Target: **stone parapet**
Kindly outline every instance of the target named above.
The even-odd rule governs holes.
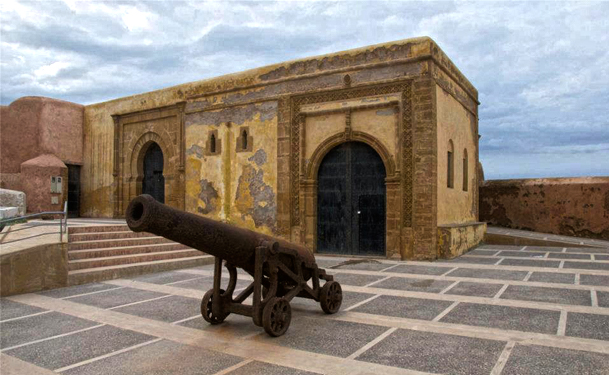
[[[491,225],[562,235],[609,240],[609,177],[581,177],[577,178],[518,179],[510,180],[497,180],[485,181],[480,188],[480,220],[487,222]]]

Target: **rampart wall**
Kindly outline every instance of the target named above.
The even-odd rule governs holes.
[[[480,221],[486,221],[491,225],[563,235],[609,240],[609,177],[582,177],[574,178],[521,179],[507,180],[493,180],[485,181],[480,187]]]

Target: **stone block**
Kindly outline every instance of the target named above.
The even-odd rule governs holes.
[[[26,197],[25,193],[19,191],[4,189],[0,189],[0,207],[16,208],[17,212],[15,216],[21,216],[25,215],[26,211]],[[12,217],[14,216],[0,216],[0,218],[5,218]]]
[[[479,245],[483,238],[486,231],[486,223],[473,222],[475,223],[471,223],[454,225],[446,225],[438,226],[437,235],[437,256],[441,259],[451,259],[461,255],[473,248]]]

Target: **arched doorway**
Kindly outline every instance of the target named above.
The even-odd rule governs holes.
[[[142,184],[142,193],[151,195],[159,202],[164,203],[165,199],[163,168],[163,153],[158,143],[152,142],[146,151],[143,163],[143,168],[144,174]]]
[[[362,255],[386,255],[386,189],[385,184],[386,172],[384,164],[378,153],[370,146],[361,142],[346,142],[332,149],[323,159],[318,170],[317,216],[317,251],[323,253]]]

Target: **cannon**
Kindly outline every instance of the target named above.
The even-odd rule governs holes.
[[[320,303],[322,310],[328,314],[336,313],[340,308],[342,301],[341,285],[316,264],[313,253],[306,248],[283,240],[173,208],[156,201],[152,196],[144,194],[133,199],[128,206],[126,212],[126,220],[129,227],[136,232],[149,232],[215,256],[213,288],[206,292],[201,303],[201,312],[204,319],[211,324],[220,324],[232,313],[251,317],[255,325],[262,327],[269,335],[277,337],[283,335],[289,327],[291,320],[291,312],[290,301],[295,297],[312,299]],[[235,297],[234,294],[238,276],[237,267],[242,269],[253,277],[253,281]],[[221,288],[223,260],[229,275],[228,285],[225,290]],[[243,303],[252,295],[252,305]],[[326,281],[322,286],[320,280]]]

